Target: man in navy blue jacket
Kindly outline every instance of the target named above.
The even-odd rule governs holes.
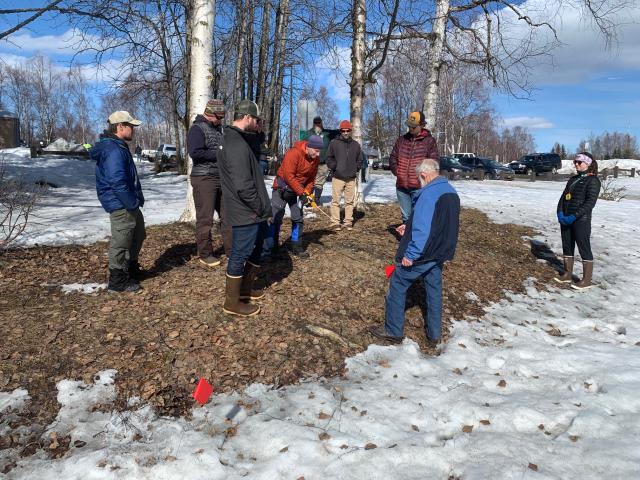
[[[412,211],[406,224],[400,226],[397,230],[402,236],[396,255],[396,268],[391,277],[389,289],[385,302],[385,322],[383,326],[371,326],[368,331],[374,336],[399,344],[403,338],[406,296],[410,286],[419,278],[424,278],[427,313],[425,320],[425,331],[428,343],[435,347],[441,338],[442,282],[442,267],[445,262],[453,259],[457,243],[459,226],[460,201],[456,191],[444,177],[439,177],[439,163],[432,159],[425,159],[415,168],[422,188],[416,192]]]
[[[110,292],[135,292],[140,290],[139,279],[140,271],[138,256],[146,235],[144,219],[140,209],[144,204],[144,198],[135,165],[127,143],[133,139],[134,126],[139,126],[141,122],[135,119],[126,111],[116,111],[109,116],[107,130],[100,136],[100,140],[90,151],[91,158],[96,161],[96,186],[98,198],[102,206],[110,216],[111,232],[111,241],[108,255],[110,276],[108,288]]]

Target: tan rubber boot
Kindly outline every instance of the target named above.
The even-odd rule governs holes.
[[[593,268],[593,260],[589,261],[583,260],[583,276],[582,280],[571,286],[575,289],[580,290],[586,289],[592,286],[591,282],[592,278]]]
[[[254,289],[253,285],[258,274],[261,268],[260,266],[247,261],[242,279],[239,300],[259,300],[265,296],[264,290],[260,289]]]
[[[236,315],[246,317],[258,314],[260,310],[259,306],[248,303],[241,302],[239,298],[241,285],[242,283],[243,277],[239,276],[231,276],[227,274],[226,277],[226,298],[223,307],[223,311],[228,314]]]
[[[574,261],[574,256],[563,256],[564,269],[564,273],[561,275],[554,276],[554,280],[560,283],[569,283],[572,281],[572,277]]]

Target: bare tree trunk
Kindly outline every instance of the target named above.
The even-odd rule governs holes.
[[[189,100],[188,111],[189,123],[193,122],[196,115],[203,111],[209,98],[212,81],[212,54],[213,32],[215,13],[215,0],[191,0],[189,16],[190,45],[189,56]],[[181,216],[180,221],[193,221],[195,217],[195,209],[190,181],[188,181],[187,198],[186,206]],[[192,163],[191,158],[187,156],[187,175],[191,173]]]
[[[269,49],[269,29],[271,5],[271,0],[265,0],[264,3],[262,15],[261,36],[259,54],[257,80],[257,87],[255,96],[256,102],[263,112],[265,108],[265,91],[267,58]]]
[[[355,141],[358,141],[363,148],[363,133],[362,129],[363,121],[363,108],[365,89],[365,58],[366,48],[365,39],[366,17],[366,0],[354,0],[353,7],[353,11],[352,68],[352,73],[350,85],[350,114],[352,126],[352,136]],[[364,210],[364,196],[361,192],[360,174],[356,178],[356,197],[354,203],[357,210]]]
[[[248,4],[248,0],[239,0],[239,5],[237,8],[237,18],[236,22],[237,34],[237,41],[236,58],[234,84],[233,103],[234,105],[245,97],[244,92],[244,60],[247,29],[247,20],[248,16],[246,11]]]
[[[246,77],[246,98],[253,100],[254,98],[254,88],[255,78],[253,70],[254,66],[254,39],[255,5],[254,0],[248,0],[247,29],[246,41],[247,49],[247,58],[245,63]]]
[[[436,17],[433,24],[432,31],[434,37],[431,44],[427,86],[425,92],[423,110],[425,114],[426,123],[428,128],[434,129],[436,124],[436,109],[438,98],[438,90],[440,79],[440,72],[443,62],[444,43],[450,0],[436,0]]]
[[[278,16],[276,26],[276,31],[273,67],[274,74],[272,78],[265,110],[269,119],[268,126],[270,134],[270,147],[274,152],[278,153],[279,139],[280,103],[278,100],[282,94],[285,61],[287,33],[289,14],[289,0],[281,0],[278,10]]]

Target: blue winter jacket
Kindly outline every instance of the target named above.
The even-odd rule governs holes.
[[[434,261],[441,263],[453,259],[457,243],[459,227],[460,199],[456,191],[444,177],[438,177],[415,193],[413,208],[405,228],[405,233],[402,238],[396,254],[396,262],[399,263],[405,257],[417,264]]]
[[[98,199],[105,210],[109,213],[119,209],[133,210],[144,205],[144,198],[133,159],[128,147],[124,141],[114,136],[108,135],[103,135],[98,143],[90,149],[90,157],[96,161],[96,187]]]

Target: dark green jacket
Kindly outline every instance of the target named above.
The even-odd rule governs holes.
[[[304,132],[302,140],[308,140],[309,137],[314,134],[321,136],[323,139],[324,146],[320,153],[320,164],[325,164],[329,145],[331,140],[335,138],[340,134],[339,130],[330,130],[324,129],[318,134],[315,131],[313,127],[312,128]]]

